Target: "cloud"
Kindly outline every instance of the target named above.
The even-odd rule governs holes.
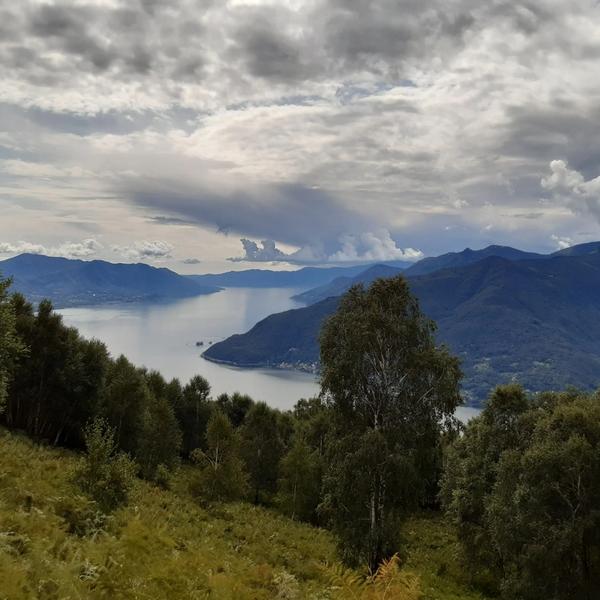
[[[277,248],[274,240],[261,240],[260,245],[253,241],[242,237],[241,241],[244,252],[244,256],[239,258],[233,257],[228,260],[235,262],[247,261],[254,262],[275,262],[292,260],[291,256],[286,254]]]
[[[0,253],[14,255],[26,253],[31,254],[47,254],[47,250],[44,246],[23,241],[21,241],[14,243],[0,243]]]
[[[556,245],[557,250],[562,250],[570,247],[574,244],[573,239],[569,237],[560,236],[552,234],[551,238]]]
[[[202,263],[202,261],[196,258],[187,258],[181,261],[183,264],[190,265],[197,265]]]
[[[50,255],[63,256],[73,258],[86,258],[97,254],[103,247],[103,245],[94,239],[87,239],[80,242],[66,242],[55,248],[50,248]]]
[[[57,246],[47,247],[43,245],[21,241],[14,243],[0,243],[0,254],[7,254],[16,255],[26,253],[71,258],[88,258],[97,254],[103,247],[101,243],[94,239],[89,238],[79,242],[73,242],[67,241]]]
[[[120,254],[125,257],[132,260],[151,260],[162,259],[171,257],[174,246],[166,241],[136,241],[133,245],[122,246],[116,245],[112,247],[113,252]]]
[[[98,253],[110,259],[112,245],[129,248],[132,240],[161,240],[176,245],[182,256],[201,256],[212,269],[234,253],[236,238],[277,241],[300,264],[350,257],[401,255],[384,240],[370,245],[361,236],[385,228],[393,239],[430,254],[488,243],[527,243],[535,250],[551,249],[553,232],[581,241],[599,235],[588,227],[589,215],[600,212],[592,183],[600,171],[597,59],[600,55],[600,5],[592,0],[530,0],[526,2],[461,0],[334,0],[288,1],[105,0],[24,0],[0,6],[0,239],[45,239],[49,222],[54,236],[62,241],[94,234],[107,244]],[[544,189],[539,177],[555,157],[562,157],[566,171],[549,175]],[[84,233],[69,223],[92,223],[98,229]],[[544,190],[563,202],[539,202]],[[274,251],[257,243],[257,252]]]
[[[279,249],[274,240],[264,240],[259,243],[244,238],[240,240],[244,250],[244,256],[229,258],[231,262],[284,262],[292,264],[314,264],[357,263],[383,262],[399,260],[414,261],[423,257],[423,252],[411,248],[401,249],[396,244],[388,231],[382,230],[377,232],[367,232],[359,234],[346,234],[341,236],[337,242],[338,250],[332,253],[327,253],[322,245],[307,245],[294,252],[286,253]]]
[[[376,233],[368,232],[357,235],[346,235],[341,238],[342,248],[328,258],[330,262],[371,262],[400,260],[413,261],[421,259],[424,256],[422,252],[413,248],[400,249],[387,231],[381,231]]]
[[[569,167],[565,160],[553,160],[550,164],[551,174],[541,179],[541,186],[554,194],[554,196],[564,200],[569,208],[575,212],[586,212],[592,214],[600,223],[600,176],[588,180],[584,178],[583,174]]]

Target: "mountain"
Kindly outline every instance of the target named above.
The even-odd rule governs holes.
[[[324,285],[339,277],[353,277],[372,266],[363,264],[358,266],[344,267],[306,267],[292,271],[281,271],[254,269],[239,271],[232,271],[219,274],[191,275],[187,277],[199,283],[222,287],[285,287],[308,288]],[[402,261],[392,261],[384,264],[399,268],[405,268],[412,264]]]
[[[346,292],[351,286],[360,283],[368,285],[378,278],[388,278],[400,274],[402,270],[383,264],[373,266],[353,277],[340,277],[325,285],[314,288],[293,296],[293,299],[308,305],[312,304],[333,296],[339,296]]]
[[[403,270],[403,274],[408,277],[431,273],[444,268],[459,267],[470,265],[489,257],[494,256],[512,260],[539,259],[548,258],[547,255],[527,252],[504,246],[490,246],[481,250],[474,251],[468,248],[462,251],[445,254],[438,257],[428,257]],[[338,278],[329,283],[306,291],[294,296],[294,299],[308,305],[325,299],[329,297],[343,294],[353,285],[359,283],[367,285],[379,277],[390,277],[398,274],[399,270],[390,267],[385,264],[375,266],[352,277],[346,277]]]
[[[547,255],[523,251],[507,246],[492,245],[480,250],[474,250],[467,248],[460,252],[452,252],[436,257],[427,257],[416,263],[406,270],[406,273],[410,275],[422,275],[446,268],[459,267],[465,266],[493,256],[515,261],[516,260],[531,260],[539,258],[545,258]]]
[[[572,246],[555,252],[552,256],[579,256],[600,253],[600,242],[591,242]]]
[[[50,298],[57,307],[97,304],[108,302],[121,302],[190,297],[219,291],[218,287],[198,283],[165,268],[157,268],[144,264],[116,264],[99,260],[87,261],[28,254],[24,254],[0,262],[0,274],[14,278],[12,289],[23,293],[30,301],[37,302],[44,298]]]
[[[590,389],[600,385],[600,253],[512,261],[494,255],[462,268],[449,268],[408,279],[411,289],[419,299],[424,313],[438,323],[437,341],[447,344],[463,361],[465,397],[473,404],[481,403],[494,385],[515,380],[531,390],[561,389],[569,385]],[[302,368],[315,368],[318,361],[318,334],[322,321],[336,309],[339,298],[333,297],[307,307],[268,317],[245,334],[232,337],[211,347],[205,354],[208,359],[225,361],[241,366],[253,365],[286,366],[292,365]]]

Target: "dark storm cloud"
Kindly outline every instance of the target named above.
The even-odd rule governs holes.
[[[274,186],[248,191],[216,192],[199,184],[186,188],[181,182],[145,179],[141,181],[124,181],[120,190],[141,207],[162,210],[189,222],[214,227],[220,231],[281,240],[290,244],[303,245],[307,240],[334,239],[348,231],[356,231],[371,224],[370,220],[325,192],[308,188],[299,184]]]

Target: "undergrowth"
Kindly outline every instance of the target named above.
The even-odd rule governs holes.
[[[73,453],[39,446],[28,440],[0,429],[0,600],[186,599],[285,600],[301,599],[330,600],[353,598],[368,600],[391,599],[481,599],[478,595],[468,595],[465,584],[447,561],[445,546],[454,542],[437,538],[442,525],[427,517],[410,523],[415,533],[427,537],[428,543],[407,531],[409,556],[405,564],[396,556],[370,576],[344,569],[337,560],[334,540],[327,531],[296,522],[271,511],[247,504],[224,504],[214,508],[201,508],[188,492],[189,473],[185,468],[172,478],[169,490],[136,479],[128,504],[107,515],[73,483],[81,458]],[[449,564],[445,573],[440,573],[440,563]]]

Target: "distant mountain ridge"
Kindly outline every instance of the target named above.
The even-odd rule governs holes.
[[[187,275],[191,279],[200,283],[222,287],[283,287],[309,288],[324,285],[339,277],[352,277],[368,269],[372,265],[362,264],[353,266],[319,267],[305,267],[291,271],[279,271],[263,269],[252,269],[240,271],[232,271],[216,274]],[[401,261],[391,261],[384,263],[399,269],[408,268],[412,263]]]
[[[0,275],[13,277],[13,290],[23,293],[30,301],[37,302],[47,297],[58,307],[98,304],[109,302],[125,302],[188,297],[217,292],[220,288],[195,282],[166,268],[158,268],[143,264],[112,263],[99,260],[87,261],[28,254],[24,254],[0,262]]]
[[[538,258],[511,260],[493,255],[465,266],[446,268],[426,274],[407,277],[410,287],[420,301],[423,312],[438,323],[437,338],[462,358],[465,374],[464,391],[471,404],[479,404],[492,387],[503,382],[518,381],[530,390],[561,389],[569,385],[592,389],[600,384],[600,253],[599,244]],[[318,334],[322,321],[336,309],[340,298],[334,296],[306,307],[268,317],[245,334],[234,336],[209,348],[205,353],[206,358],[243,366],[292,366],[309,370],[317,368],[319,355]]]
[[[553,255],[546,255],[524,251],[504,246],[492,245],[480,250],[472,250],[468,248],[460,252],[452,252],[436,257],[428,257],[423,259],[404,270],[403,274],[408,277],[431,273],[442,269],[466,266],[490,257],[497,257],[512,260],[522,260],[545,259]],[[306,291],[295,296],[294,299],[305,304],[311,304],[325,299],[331,296],[341,295],[353,285],[357,283],[369,284],[379,277],[392,277],[400,272],[389,269],[386,273],[384,265],[376,265],[352,277],[338,278],[330,283]]]
[[[446,268],[460,267],[475,263],[489,257],[498,257],[510,260],[527,260],[548,258],[547,255],[519,250],[508,246],[491,245],[487,247],[479,250],[474,250],[467,248],[460,252],[451,252],[435,257],[426,257],[408,268],[406,272],[411,275],[422,275]]]

